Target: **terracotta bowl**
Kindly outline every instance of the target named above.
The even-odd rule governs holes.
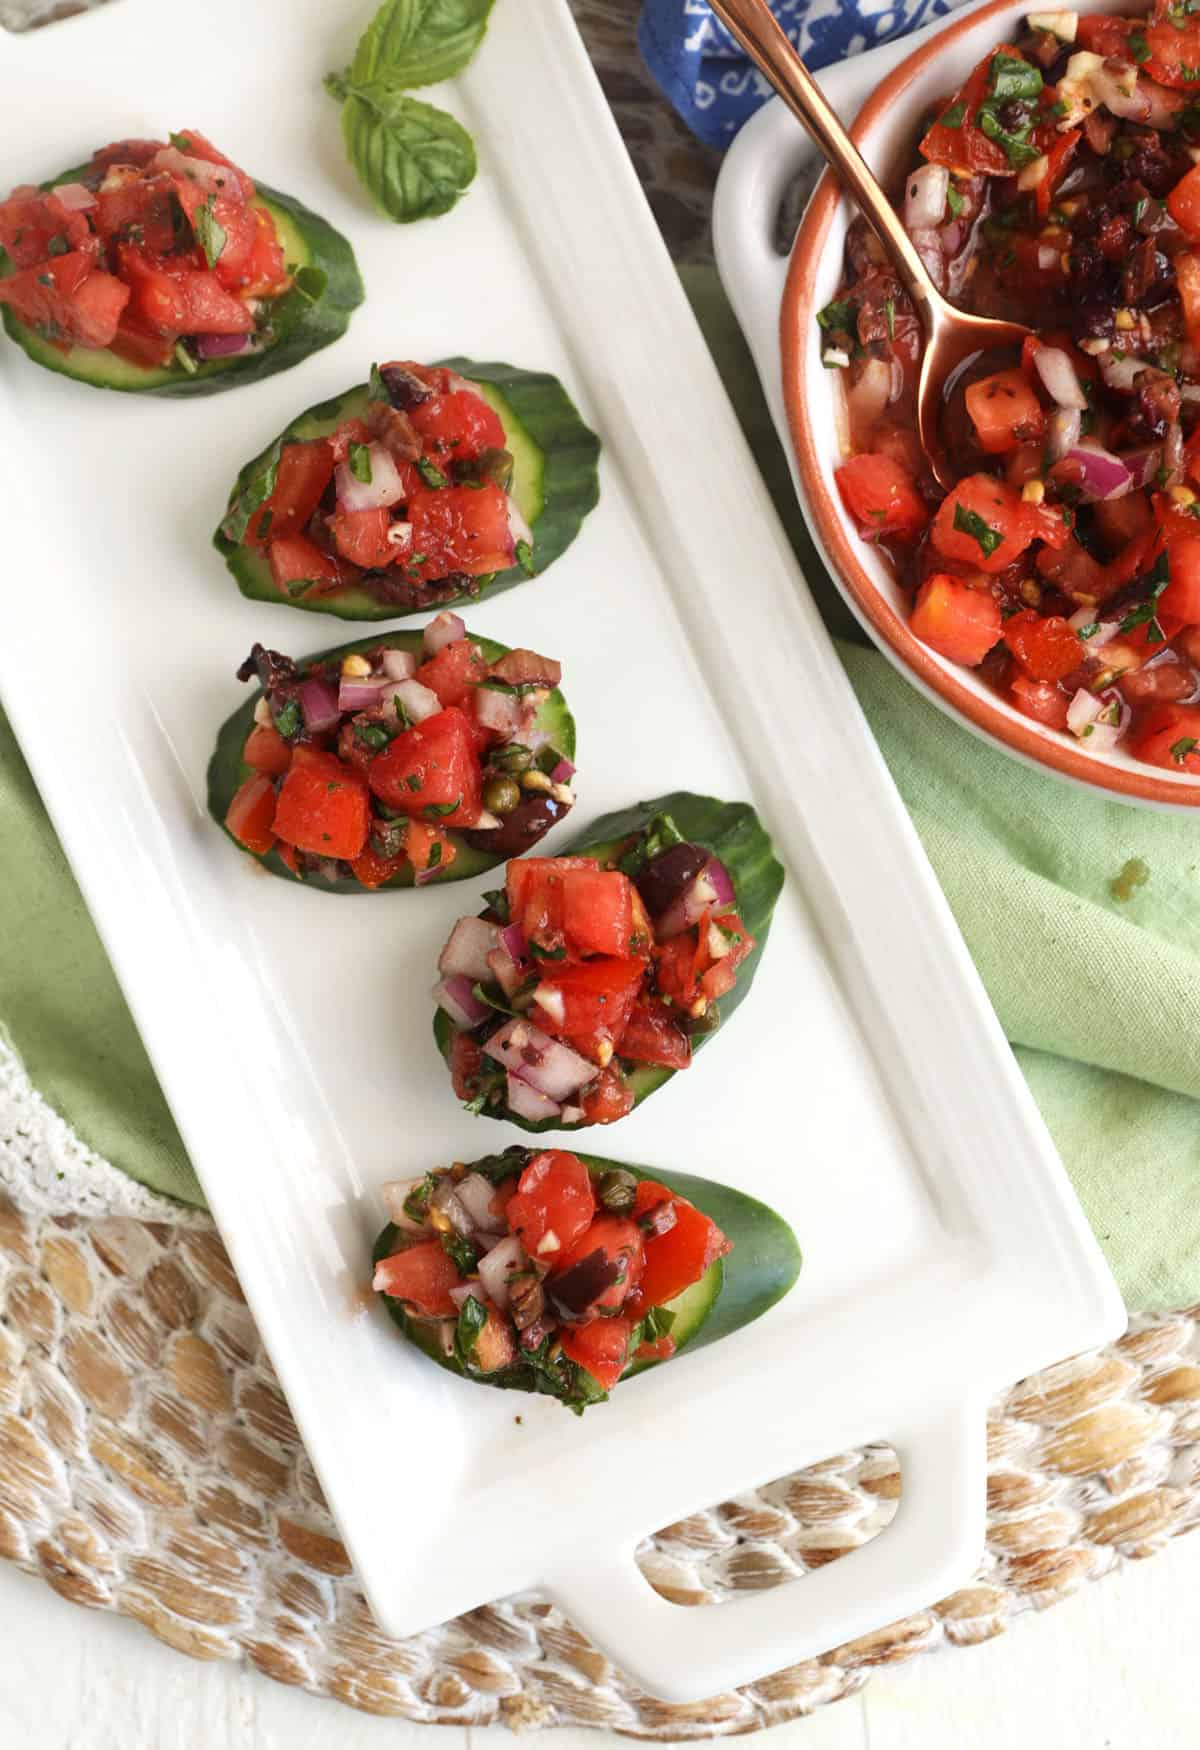
[[[1200,807],[1200,776],[1146,766],[1118,748],[1109,754],[1095,754],[1069,736],[1040,725],[1010,706],[972,671],[945,660],[908,631],[906,599],[881,552],[858,536],[834,483],[844,425],[839,374],[822,366],[815,313],[834,296],[840,279],[845,235],[851,212],[827,171],[809,204],[793,248],[781,312],[783,387],[790,429],[813,532],[851,607],[894,664],[936,703],[986,739],[1049,772],[1127,802],[1179,809]],[[1029,7],[996,0],[967,16],[948,21],[884,78],[858,115],[851,132],[869,164],[889,184],[910,164],[918,117],[924,106],[951,92],[991,47],[1010,40]],[[1102,1],[1086,10],[1132,13],[1141,8],[1119,0]]]

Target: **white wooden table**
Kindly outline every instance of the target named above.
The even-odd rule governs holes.
[[[1200,1589],[1200,1536],[1192,1536],[1147,1563],[1125,1568],[1039,1618],[1026,1617],[1008,1634],[980,1648],[917,1659],[904,1669],[875,1676],[862,1694],[746,1741],[765,1750],[1114,1750],[1195,1750],[1200,1738],[1195,1705],[1195,1608]],[[0,1746],[5,1750],[288,1750],[473,1750],[482,1750],[483,1733],[372,1718],[273,1683],[247,1667],[198,1664],[160,1645],[137,1624],[67,1605],[45,1586],[0,1563]],[[601,1750],[601,1734],[562,1728],[530,1736],[528,1750]],[[503,1750],[509,1736],[498,1728],[487,1750]]]

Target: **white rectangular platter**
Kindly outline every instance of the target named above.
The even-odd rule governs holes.
[[[187,403],[104,395],[37,370],[8,343],[0,347],[9,559],[0,650],[0,692],[104,938],[370,1601],[384,1629],[401,1636],[520,1587],[542,1586],[652,1691],[683,1700],[738,1683],[896,1617],[965,1579],[982,1546],[984,1399],[1020,1373],[1112,1335],[1123,1319],[1113,1287],[805,589],[621,146],[563,0],[498,0],[484,50],[444,100],[475,133],[482,171],[453,215],[405,230],[375,215],[348,169],[322,74],[346,62],[372,7],[307,0],[208,0],[201,20],[176,0],[127,0],[0,47],[0,158],[8,184],[44,178],[112,138],[198,126],[263,180],[300,197],[352,238],[369,293],[341,343],[268,382]],[[579,730],[579,807],[558,842],[602,811],[679,787],[756,802],[790,876],[752,998],[692,1070],[590,1146],[614,1156],[730,1181],[775,1205],[796,1228],[807,1258],[798,1288],[758,1326],[622,1388],[580,1423],[551,1402],[472,1388],[427,1364],[362,1297],[382,1180],[491,1150],[516,1136],[457,1108],[431,1039],[429,984],[446,930],[486,881],[349,902],[266,878],[207,819],[203,776],[215,729],[240,698],[232,673],[255,637],[299,655],[338,640],[336,625],[242,600],[208,543],[235,471],[297,411],[363,379],[372,359],[459,353],[556,370],[604,441],[601,506],[548,575],[469,614],[472,630],[560,655]],[[896,1523],[865,1549],[790,1588],[707,1612],[684,1612],[653,1595],[631,1561],[639,1537],[691,1510],[872,1437],[901,1449],[905,1493]]]

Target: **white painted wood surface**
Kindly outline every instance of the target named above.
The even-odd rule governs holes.
[[[746,1741],[765,1750],[1139,1750],[1196,1750],[1194,1603],[1200,1590],[1200,1537],[1191,1537],[1148,1562],[1123,1569],[1041,1617],[1026,1617],[1008,1634],[978,1649],[928,1657],[873,1678],[863,1694]],[[508,1734],[420,1726],[369,1717],[273,1683],[246,1667],[198,1664],[158,1644],[139,1625],[65,1604],[45,1586],[0,1563],[0,1746],[5,1750],[278,1750],[481,1750],[503,1750]],[[604,1735],[565,1728],[527,1737],[528,1750],[601,1750]]]

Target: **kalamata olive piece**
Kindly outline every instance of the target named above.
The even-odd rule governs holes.
[[[681,842],[670,847],[644,866],[635,879],[635,884],[651,918],[660,917],[690,884],[709,861],[710,853],[701,846]]]
[[[518,857],[531,848],[549,829],[566,815],[570,806],[543,792],[523,793],[519,805],[503,817],[499,827],[488,829],[465,831],[462,836],[474,848],[499,857]]]
[[[406,412],[428,400],[434,393],[425,382],[412,371],[399,363],[382,366],[379,373],[392,405]]]
[[[623,1267],[618,1261],[609,1257],[601,1246],[559,1274],[549,1279],[546,1286],[551,1307],[557,1316],[568,1321],[580,1319],[612,1287],[620,1281]]]

